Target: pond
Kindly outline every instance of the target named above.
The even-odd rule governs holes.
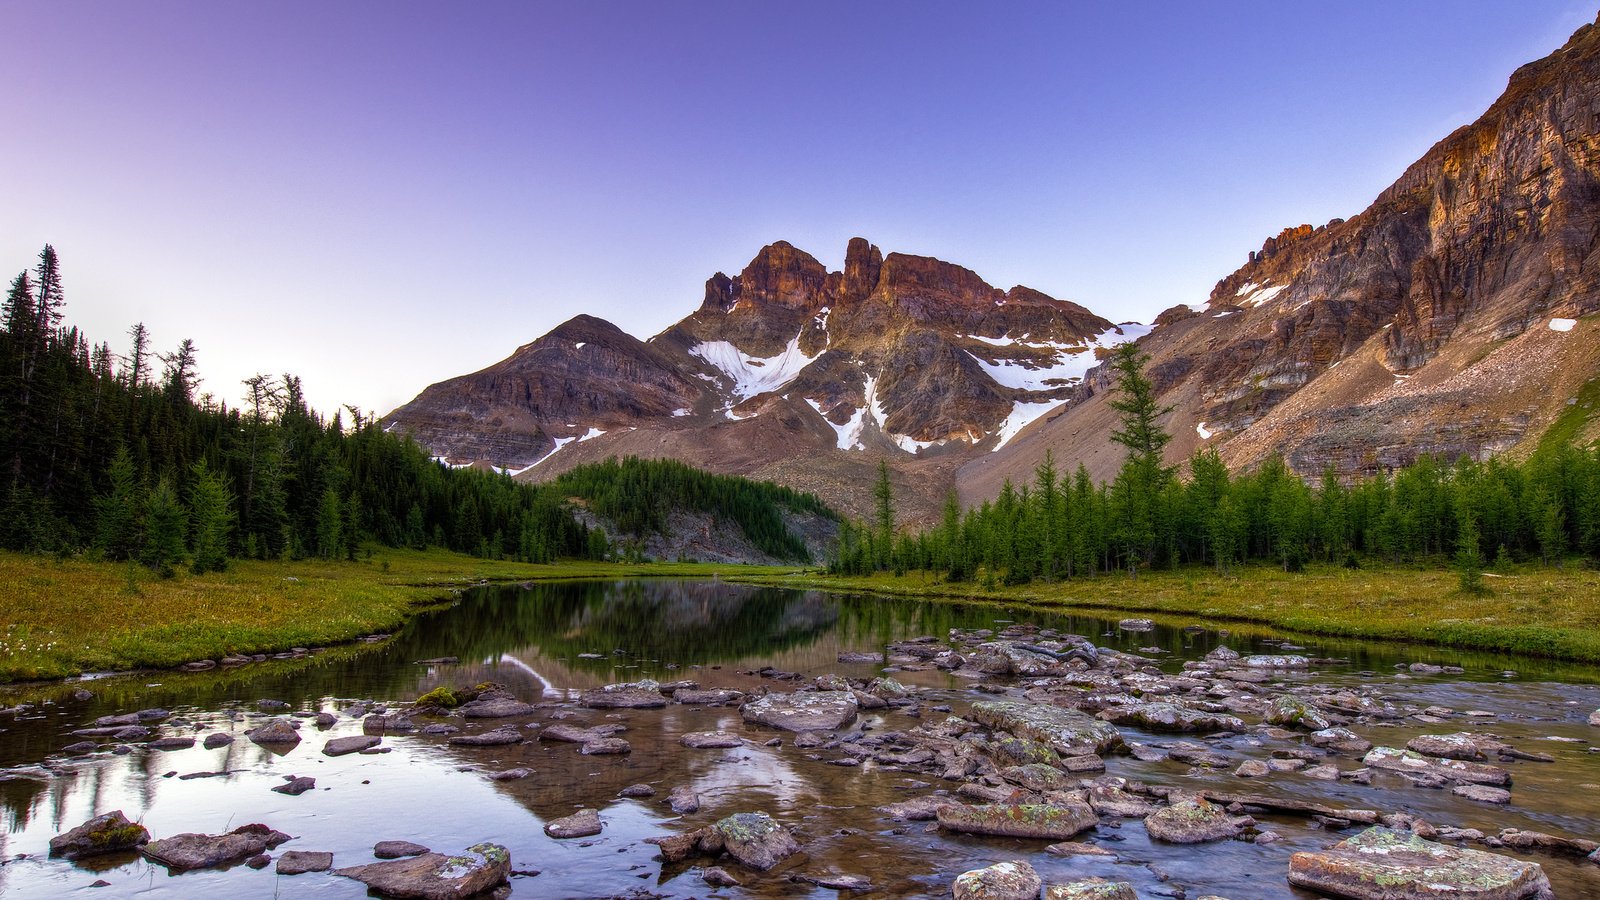
[[[917,797],[952,794],[961,784],[837,742],[809,747],[794,734],[742,721],[739,706],[670,704],[658,709],[589,709],[576,702],[582,690],[647,679],[756,693],[790,691],[828,673],[862,681],[888,674],[912,691],[911,702],[862,711],[849,738],[894,736],[967,712],[975,702],[1039,689],[1026,676],[969,677],[890,650],[896,642],[1017,629],[1086,636],[1101,648],[1145,656],[1156,679],[1224,644],[1242,653],[1296,653],[1316,660],[1310,669],[1272,672],[1271,686],[1343,688],[1400,712],[1391,718],[1361,718],[1349,727],[1374,744],[1399,747],[1418,734],[1491,731],[1523,753],[1551,758],[1503,763],[1514,777],[1510,805],[1485,804],[1386,773],[1326,781],[1288,770],[1249,780],[1232,774],[1242,761],[1282,758],[1305,741],[1250,729],[1212,738],[1119,726],[1123,739],[1147,752],[1107,754],[1104,774],[1155,787],[1241,792],[1418,816],[1431,823],[1498,834],[1507,827],[1578,839],[1600,838],[1600,731],[1586,720],[1600,705],[1600,672],[1544,661],[1383,644],[1305,639],[1258,630],[1231,634],[1164,621],[1138,632],[1097,617],[753,587],[714,581],[633,580],[478,588],[378,643],[200,673],[152,672],[16,688],[0,695],[0,705],[33,704],[0,720],[0,897],[365,897],[364,885],[326,872],[289,876],[241,865],[175,874],[130,852],[69,862],[48,857],[48,840],[96,815],[118,808],[160,838],[183,832],[219,833],[257,821],[294,837],[276,850],[332,851],[336,868],[372,862],[375,842],[407,839],[447,853],[490,840],[511,850],[514,897],[835,897],[841,893],[800,879],[849,874],[870,880],[878,896],[947,896],[957,874],[1005,860],[1027,859],[1048,882],[1100,877],[1132,883],[1142,897],[1312,897],[1285,881],[1291,853],[1322,848],[1361,829],[1295,814],[1248,810],[1276,839],[1173,845],[1151,840],[1138,818],[1109,818],[1077,840],[1113,851],[1107,856],[1060,856],[1044,851],[1050,841],[955,834],[928,822],[892,819],[878,808]],[[494,681],[537,708],[510,721],[528,737],[519,744],[485,747],[452,745],[447,734],[386,734],[376,753],[329,757],[320,752],[328,739],[363,734],[363,721],[346,713],[357,702],[387,704],[392,714],[432,688],[469,686]],[[646,838],[682,834],[731,814],[761,810],[797,832],[804,854],[768,874],[721,862],[744,886],[713,889],[701,876],[711,857],[666,864]],[[94,750],[66,751],[97,718],[156,707],[170,711],[150,737],[236,736],[227,746],[166,750],[96,737]],[[1495,851],[1541,863],[1561,897],[1600,896],[1600,866],[1577,855],[1507,848]],[[536,738],[555,724],[626,727],[627,755],[585,756],[572,744]],[[577,841],[548,838],[543,825],[583,808],[600,811],[602,834]],[[299,716],[301,741],[291,747],[256,745],[243,732],[274,716]],[[685,733],[718,730],[746,738],[735,748],[689,750],[678,742]],[[416,715],[416,725],[452,724],[468,735],[507,723]],[[1183,740],[1226,761],[1202,767],[1167,756]],[[674,787],[698,793],[700,810],[680,816],[667,803]],[[315,788],[295,797],[271,791],[294,775],[315,778]],[[1463,672],[1416,674],[1403,667],[1415,662],[1462,667]],[[1360,754],[1328,760],[1347,772],[1362,766]],[[520,766],[531,774],[502,782],[488,776]],[[642,783],[655,795],[624,799],[623,789]],[[337,716],[327,729],[310,721],[320,711]],[[262,712],[262,700],[288,703],[287,710]]]

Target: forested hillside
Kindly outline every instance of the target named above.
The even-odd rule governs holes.
[[[556,485],[527,486],[484,468],[449,468],[353,407],[325,417],[307,406],[299,379],[291,375],[251,377],[238,387],[239,405],[200,389],[199,348],[184,339],[170,353],[157,352],[144,325],[132,326],[126,356],[64,324],[65,295],[60,259],[47,245],[34,266],[11,280],[0,320],[0,547],[62,554],[89,550],[111,560],[136,560],[168,575],[180,564],[199,572],[223,568],[229,558],[354,558],[364,541],[399,547],[436,546],[470,554],[543,562],[563,557],[603,558],[611,551],[606,535],[575,520],[568,498],[582,497],[590,508],[628,530],[660,528],[675,504],[721,513],[744,529],[754,543],[784,558],[804,559],[771,504],[826,511],[815,497],[696,471],[675,463],[612,462],[571,472]]]

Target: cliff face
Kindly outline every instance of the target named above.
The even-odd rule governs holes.
[[[1232,466],[1251,466],[1278,452],[1300,473],[1314,476],[1329,467],[1348,477],[1408,463],[1422,453],[1481,457],[1531,445],[1587,379],[1600,373],[1586,316],[1600,308],[1596,279],[1600,269],[1600,29],[1585,25],[1562,49],[1514,73],[1505,92],[1479,119],[1441,140],[1361,213],[1349,219],[1283,229],[1216,286],[1204,308],[1167,310],[1143,346],[1153,356],[1152,371],[1175,411],[1169,422],[1173,463],[1201,447],[1216,446]],[[1104,376],[1097,372],[1050,430],[963,469],[963,482],[975,497],[1026,470],[1048,446],[1060,457],[1104,460],[1097,472],[1107,476],[1117,460],[1102,435]]]

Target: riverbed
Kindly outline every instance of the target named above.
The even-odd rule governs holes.
[[[875,896],[946,896],[959,873],[1006,860],[1027,859],[1047,882],[1099,877],[1132,883],[1141,897],[1312,898],[1286,883],[1289,856],[1352,836],[1363,826],[1256,808],[1246,838],[1182,846],[1151,840],[1139,819],[1107,817],[1078,839],[1112,855],[1062,856],[1044,851],[1050,841],[960,834],[885,813],[882,807],[923,796],[952,796],[961,783],[859,748],[859,739],[910,732],[967,712],[975,701],[1026,697],[1040,679],[949,671],[905,650],[902,641],[944,647],[952,640],[1080,635],[1109,653],[1142,657],[1153,678],[1174,676],[1223,645],[1243,654],[1299,655],[1315,662],[1303,669],[1273,670],[1261,689],[1344,688],[1397,714],[1355,718],[1348,727],[1373,744],[1400,748],[1417,735],[1488,731],[1529,758],[1502,763],[1512,775],[1510,804],[1481,803],[1389,773],[1322,781],[1291,770],[1248,779],[1233,774],[1244,761],[1278,759],[1305,740],[1248,729],[1219,736],[1174,734],[1118,725],[1123,741],[1142,752],[1110,752],[1090,778],[1120,777],[1147,790],[1227,791],[1419,817],[1436,826],[1498,834],[1509,828],[1581,840],[1600,837],[1600,730],[1586,720],[1600,705],[1600,671],[1546,661],[1398,645],[1308,639],[1260,630],[1232,634],[1175,620],[1121,627],[1117,619],[745,586],[714,581],[641,580],[479,588],[370,645],[196,673],[150,672],[29,686],[0,693],[0,705],[30,704],[0,719],[0,897],[365,897],[365,885],[327,873],[283,875],[242,866],[175,873],[129,852],[69,862],[48,857],[49,838],[116,808],[160,838],[181,832],[219,833],[255,821],[294,836],[276,850],[332,851],[335,867],[372,863],[375,842],[407,839],[447,853],[487,840],[510,849],[513,897],[830,897],[851,895],[804,880],[851,876],[871,882]],[[862,683],[887,675],[908,690],[892,704],[862,711],[841,740],[804,746],[795,734],[745,722],[736,703],[614,710],[580,706],[581,692],[623,682],[685,682],[752,695],[793,691],[826,674]],[[417,731],[384,734],[376,752],[330,757],[320,752],[329,739],[361,735],[371,704],[393,715],[433,688],[495,683],[536,708],[508,723],[527,738],[510,746],[466,747],[449,740],[509,724],[416,713]],[[707,857],[666,864],[646,838],[683,834],[732,813],[763,811],[796,833],[804,852],[768,874]],[[1579,855],[1478,844],[1472,846],[1540,863],[1560,897],[1600,897],[1600,866]],[[67,751],[97,719],[154,707],[170,714],[151,721],[152,737],[195,737],[193,747],[160,751],[149,742],[93,738],[94,748]],[[584,756],[575,744],[537,738],[553,724],[621,727],[631,753]],[[599,810],[603,831],[582,840],[549,838],[543,826],[583,808]],[[291,746],[255,744],[243,732],[275,717],[296,718],[303,740]],[[745,739],[737,748],[689,749],[678,738],[707,730],[732,732]],[[666,799],[673,788],[689,788],[701,799],[698,812],[675,814]],[[292,776],[312,776],[316,787],[295,797],[271,791]],[[701,875],[718,863],[744,884],[713,889]],[[1181,741],[1203,746],[1211,766],[1172,758]],[[1362,767],[1361,757],[1327,759],[1346,773]],[[216,732],[236,739],[211,750],[200,742]],[[489,776],[519,767],[531,773],[501,782]],[[622,797],[635,784],[655,789],[652,796]],[[429,724],[460,728],[456,734],[424,734]]]

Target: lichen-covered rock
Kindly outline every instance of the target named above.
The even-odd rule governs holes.
[[[1371,742],[1343,727],[1332,727],[1313,732],[1308,739],[1313,746],[1327,748],[1338,752],[1356,754],[1364,754],[1373,747]]]
[[[1478,802],[1497,804],[1508,804],[1511,796],[1509,791],[1501,788],[1478,784],[1465,784],[1452,787],[1452,794]]]
[[[282,718],[274,718],[259,726],[246,732],[250,740],[259,745],[276,745],[280,746],[297,744],[301,739],[300,735],[290,720]]]
[[[1060,770],[1048,765],[1034,763],[1026,765],[1009,767],[1000,771],[1000,776],[1009,782],[1030,791],[1039,792],[1068,789],[1075,785],[1075,779],[1070,778]]]
[[[1125,882],[1113,882],[1095,879],[1062,884],[1053,884],[1046,887],[1043,900],[1139,900],[1132,884]]]
[[[1122,744],[1121,734],[1114,726],[1080,711],[1045,704],[1020,701],[980,701],[972,705],[971,718],[992,729],[1002,730],[1047,744],[1059,753],[1069,755],[1092,753],[1102,754]]]
[[[774,693],[745,704],[740,711],[745,721],[795,732],[836,730],[857,717],[858,702],[852,693],[844,691]]]
[[[1555,897],[1541,866],[1492,853],[1431,842],[1411,833],[1395,831],[1386,827],[1372,827],[1324,852],[1297,852],[1291,857],[1288,881],[1293,885],[1357,900],[1428,900],[1435,897],[1456,900],[1548,900]]]
[[[222,835],[209,835],[197,833],[182,833],[147,844],[141,852],[148,858],[176,870],[209,868],[260,854],[290,839],[289,835],[275,831],[262,824],[249,824]]]
[[[579,701],[580,705],[590,708],[603,709],[634,708],[660,708],[667,704],[668,698],[662,694],[657,683],[653,681],[647,680],[639,682],[607,685],[601,688],[582,692]]]
[[[490,691],[473,700],[461,705],[456,711],[465,718],[504,718],[529,715],[534,711],[534,707],[503,691]]]
[[[1039,803],[1035,804],[995,804],[976,806],[953,804],[940,807],[935,811],[939,826],[945,830],[974,834],[1046,839],[1058,841],[1067,839],[1097,825],[1099,821],[1093,809],[1082,803]]]
[[[1248,668],[1257,669],[1308,669],[1310,664],[1306,657],[1295,655],[1251,655],[1242,658],[1241,663]]]
[[[1185,733],[1205,733],[1221,731],[1243,731],[1246,723],[1234,716],[1192,709],[1171,703],[1157,702],[1114,707],[1104,710],[1099,714],[1100,718],[1122,725],[1132,725],[1155,731]]]
[[[1054,766],[1060,763],[1060,756],[1052,747],[1032,739],[1007,735],[990,743],[991,754],[998,760],[1021,765],[1036,764]]]
[[[1437,778],[1452,782],[1503,786],[1511,784],[1510,772],[1500,767],[1451,759],[1437,759],[1423,755],[1411,750],[1401,750],[1389,747],[1376,747],[1363,758],[1364,764],[1370,767],[1420,776]]]
[[[1236,837],[1243,829],[1242,823],[1223,808],[1203,799],[1184,799],[1145,817],[1144,824],[1152,839],[1181,844],[1208,842]]]
[[[1264,720],[1269,724],[1293,728],[1303,728],[1314,731],[1318,731],[1332,727],[1333,723],[1319,710],[1298,697],[1286,693],[1275,697],[1269,702],[1263,716]]]
[[[767,871],[800,850],[799,843],[788,830],[765,813],[737,813],[718,821],[710,826],[721,838],[725,850],[742,864],[761,871]]]
[[[1130,793],[1112,784],[1098,784],[1089,789],[1088,800],[1091,807],[1101,815],[1124,817],[1144,817],[1155,811],[1156,805]]]
[[[567,839],[592,836],[602,832],[602,822],[596,809],[583,809],[568,816],[552,820],[544,826],[545,833],[552,838]]]
[[[49,856],[72,860],[85,857],[131,849],[144,845],[150,840],[149,832],[142,825],[129,821],[120,809],[93,818],[66,832],[49,840]]]
[[[952,884],[954,900],[1037,900],[1044,882],[1029,863],[1019,860],[1000,863],[981,869],[967,871],[958,876]]]
[[[1460,732],[1451,734],[1435,735],[1420,735],[1407,742],[1406,749],[1430,756],[1467,761],[1487,761],[1492,757],[1497,758],[1501,752],[1512,748],[1492,735],[1469,732]]]
[[[464,900],[489,890],[505,882],[511,869],[510,852],[498,844],[482,843],[468,847],[462,854],[451,855],[429,852],[414,857],[333,870],[333,874],[353,879],[386,896],[411,900]]]

